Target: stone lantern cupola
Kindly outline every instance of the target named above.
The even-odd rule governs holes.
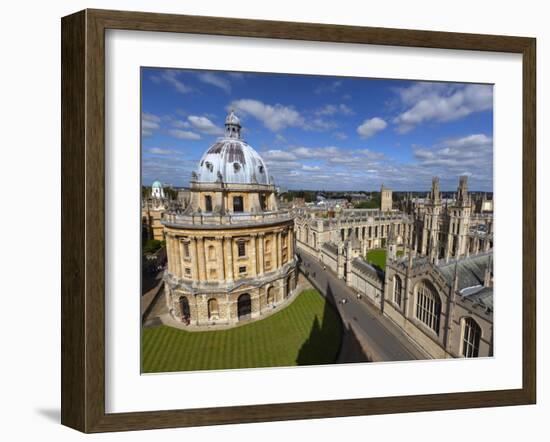
[[[233,109],[226,118],[225,123],[225,137],[230,138],[241,139],[241,126],[239,118],[235,114]]]

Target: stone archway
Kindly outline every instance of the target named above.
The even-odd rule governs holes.
[[[267,305],[273,305],[275,302],[275,290],[273,286],[270,286],[267,291],[267,299],[266,301]]]
[[[239,296],[237,303],[237,307],[238,321],[248,319],[251,317],[251,299],[250,294],[246,293]]]
[[[183,296],[182,295],[179,299],[180,310],[182,322],[189,324],[191,319],[191,316],[189,303],[187,297]]]
[[[207,305],[208,315],[208,319],[211,320],[218,320],[219,318],[219,312],[218,303],[217,299],[213,298],[211,298],[210,300],[209,298]]]
[[[286,280],[286,287],[285,296],[286,298],[290,297],[290,295],[293,289],[292,285],[292,275],[289,275]]]

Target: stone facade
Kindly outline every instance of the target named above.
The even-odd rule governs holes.
[[[164,227],[162,223],[162,217],[168,205],[168,201],[164,197],[162,198],[151,197],[142,201],[141,215],[142,219],[142,232],[143,240],[155,239],[161,241],[165,239],[164,234]]]
[[[359,294],[363,300],[375,306],[398,326],[431,358],[493,356],[493,334],[492,213],[473,213],[465,176],[461,177],[457,194],[452,200],[442,204],[438,179],[434,178],[431,191],[423,204],[414,206],[414,210],[402,211],[353,210],[343,211],[335,219],[323,219],[304,210],[296,218],[297,247],[319,259],[327,269],[334,272]],[[387,257],[385,270],[374,267],[364,260],[369,248],[386,248]]]
[[[165,274],[165,290],[167,306],[173,317],[191,326],[231,325],[243,320],[256,319],[290,299],[296,286],[296,264],[294,256],[294,221],[290,212],[278,209],[273,181],[267,174],[267,168],[260,156],[240,138],[240,123],[232,112],[226,121],[226,136],[217,141],[205,154],[191,180],[189,203],[184,211],[169,211],[164,214],[162,222],[167,243],[168,268]]]

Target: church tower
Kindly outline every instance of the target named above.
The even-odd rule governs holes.
[[[380,210],[384,212],[386,211],[390,211],[393,209],[392,196],[392,190],[382,185],[381,188],[380,193],[381,203]]]
[[[448,209],[448,216],[447,237],[445,247],[445,258],[447,262],[452,257],[458,258],[467,254],[469,227],[470,229],[470,218],[472,210],[471,205],[471,199],[468,190],[468,176],[460,176],[459,180],[459,184],[454,202]]]
[[[439,246],[440,240],[439,235],[442,213],[442,204],[439,177],[433,177],[431,190],[427,197],[425,208],[420,252],[424,255],[437,256],[439,255]]]

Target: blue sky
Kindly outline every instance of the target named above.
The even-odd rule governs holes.
[[[234,109],[243,126],[243,138],[262,155],[277,185],[292,189],[347,190],[378,190],[382,184],[397,190],[428,190],[433,176],[440,176],[442,190],[456,190],[459,175],[468,174],[470,190],[492,191],[493,149],[493,87],[489,85],[338,77],[142,68],[142,182],[149,186],[156,178],[167,184],[187,186],[192,172],[207,149],[223,132],[224,119],[229,109]]]

